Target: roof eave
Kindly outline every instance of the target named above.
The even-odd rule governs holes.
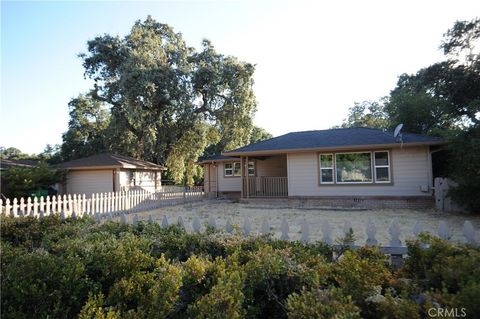
[[[263,155],[270,155],[292,153],[318,152],[325,151],[332,151],[336,150],[340,151],[351,150],[372,149],[393,148],[419,146],[444,145],[448,143],[442,140],[442,141],[417,142],[409,143],[374,144],[364,145],[358,145],[327,147],[305,148],[286,149],[272,150],[263,150],[257,151],[223,152],[222,155],[227,156],[240,156]]]
[[[68,167],[55,167],[59,169],[74,170],[102,170],[121,169],[127,169],[148,170],[163,171],[167,169],[164,167],[140,167],[134,166],[114,165],[110,165],[106,166],[88,166]]]
[[[229,162],[233,160],[236,160],[234,159],[239,157],[237,156],[232,156],[231,158],[221,159],[204,160],[196,163],[201,165],[204,164],[210,164],[218,162]],[[222,154],[223,156],[223,153]]]

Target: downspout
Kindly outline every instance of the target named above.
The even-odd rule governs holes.
[[[112,171],[112,188],[113,192],[116,192],[116,173],[115,175],[116,170],[114,168]]]

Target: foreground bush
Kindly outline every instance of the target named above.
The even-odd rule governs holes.
[[[1,318],[274,318],[427,318],[430,307],[465,308],[468,316],[473,318],[480,310],[477,300],[480,293],[480,251],[476,248],[448,243],[435,238],[429,238],[409,243],[409,257],[402,271],[393,271],[386,257],[374,248],[363,248],[356,251],[347,250],[338,256],[329,247],[319,243],[304,245],[297,242],[280,241],[267,237],[244,237],[213,232],[205,234],[190,234],[177,227],[162,229],[159,225],[142,223],[136,226],[107,222],[99,225],[88,219],[60,221],[59,217],[49,217],[39,220],[28,217],[14,219],[2,216],[1,229]]]

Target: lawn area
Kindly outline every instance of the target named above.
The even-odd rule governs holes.
[[[246,217],[250,219],[253,234],[260,234],[263,220],[267,219],[276,238],[280,238],[282,218],[286,218],[289,224],[289,237],[294,240],[300,239],[301,234],[300,230],[302,222],[307,219],[310,229],[310,239],[314,241],[322,238],[321,226],[327,220],[332,228],[332,239],[338,238],[343,235],[343,228],[345,221],[350,221],[359,245],[365,243],[367,237],[365,230],[367,222],[369,218],[375,223],[377,231],[376,237],[380,244],[388,245],[390,238],[388,230],[395,217],[399,223],[401,231],[400,238],[404,244],[405,239],[414,237],[412,231],[417,221],[421,221],[424,230],[437,235],[439,222],[443,220],[448,223],[452,240],[460,242],[465,242],[462,232],[463,222],[469,219],[477,230],[477,239],[480,226],[480,216],[465,214],[457,214],[437,212],[433,210],[419,211],[403,209],[361,210],[342,210],[307,207],[291,207],[288,202],[280,201],[274,204],[257,201],[253,201],[246,203],[241,203],[224,200],[204,200],[204,201],[167,207],[138,214],[140,220],[148,220],[150,216],[158,223],[162,222],[163,216],[167,216],[169,223],[176,223],[179,216],[183,217],[187,230],[192,231],[193,216],[198,215],[203,225],[213,216],[218,227],[224,230],[228,217],[235,225],[242,226]],[[133,215],[127,216],[131,220]]]

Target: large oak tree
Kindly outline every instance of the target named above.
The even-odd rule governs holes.
[[[195,170],[194,163],[209,145],[217,145],[216,149],[223,150],[242,146],[248,143],[253,129],[252,118],[256,110],[256,101],[253,89],[254,65],[218,53],[209,41],[204,40],[199,52],[186,44],[181,34],[175,32],[170,26],[157,22],[150,17],[143,21],[137,21],[128,35],[123,38],[106,34],[88,42],[88,51],[81,55],[86,76],[95,82],[90,92],[71,101],[69,130],[64,134],[63,155],[66,160],[101,151],[112,151],[159,163],[166,163],[176,181],[186,179],[188,183],[192,183]]]

